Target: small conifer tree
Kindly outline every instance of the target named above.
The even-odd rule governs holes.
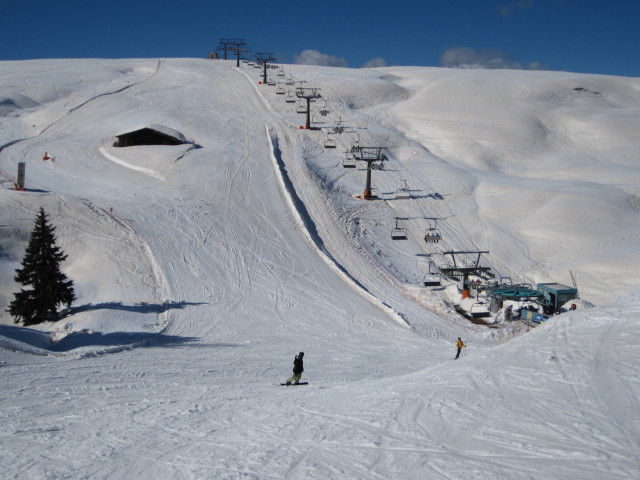
[[[15,281],[30,288],[24,289],[14,294],[14,299],[10,304],[7,311],[14,319],[15,323],[23,322],[25,326],[33,325],[47,321],[54,321],[59,319],[58,308],[61,304],[69,307],[76,298],[72,281],[67,278],[60,270],[60,265],[67,257],[56,244],[56,239],[54,234],[55,228],[48,223],[48,216],[42,207],[36,218],[34,229],[31,234],[24,258],[21,264],[22,268],[16,269]]]

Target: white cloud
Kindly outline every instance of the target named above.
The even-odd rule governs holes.
[[[500,5],[498,8],[498,12],[500,16],[505,17],[509,17],[515,13],[523,10],[532,9],[533,7],[533,0],[517,0],[511,2],[507,4]]]
[[[316,50],[305,50],[294,57],[294,64],[327,66],[336,67],[347,67],[347,63],[343,57],[337,57],[322,53]]]
[[[530,62],[526,67],[518,62],[513,60],[508,52],[497,49],[488,49],[479,51],[469,47],[455,47],[444,50],[440,60],[441,66],[452,68],[483,69],[541,69],[544,67],[538,62]]]
[[[526,69],[529,70],[547,70],[550,68],[546,65],[544,65],[539,62],[535,61],[534,61],[527,63]]]
[[[363,65],[362,68],[367,68],[386,67],[387,63],[383,58],[379,57],[374,57]]]

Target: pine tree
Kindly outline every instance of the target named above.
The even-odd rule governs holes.
[[[16,269],[15,281],[31,288],[22,290],[14,294],[14,299],[7,310],[16,323],[22,322],[26,326],[59,319],[58,308],[61,304],[69,307],[76,298],[72,281],[68,279],[60,270],[60,265],[67,257],[56,244],[55,227],[49,225],[46,211],[42,207],[36,218],[34,229],[31,234],[24,258],[21,264],[22,268]]]

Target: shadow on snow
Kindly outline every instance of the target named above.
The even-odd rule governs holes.
[[[141,302],[131,305],[126,305],[119,302],[102,302],[104,303],[92,304],[91,303],[71,308],[70,314],[78,313],[95,310],[108,309],[140,313],[162,313],[174,309],[182,309],[188,306],[204,305],[206,302],[173,302],[157,303]]]
[[[58,340],[54,339],[60,332],[49,332],[21,326],[5,325],[0,325],[0,346],[13,350],[34,353],[41,353],[33,350],[44,350],[48,352],[69,352],[80,348],[93,349],[97,352],[117,351],[135,347],[173,347],[188,344],[194,344],[199,341],[199,337],[184,337],[168,335],[160,332],[117,332],[103,333],[91,330],[72,331]],[[97,304],[88,304],[73,308],[70,313],[75,313],[103,309],[121,310],[139,313],[153,313],[158,314],[173,309],[182,309],[186,307],[206,304],[202,302],[168,302],[160,304],[142,302],[131,305],[125,305],[119,302],[106,302]],[[207,345],[199,344],[197,346],[216,347],[224,347],[241,346],[232,344]]]
[[[185,337],[147,332],[114,332],[105,334],[88,330],[86,331],[73,332],[56,342],[51,337],[49,333],[40,331],[25,327],[5,325],[0,325],[0,346],[11,350],[39,354],[46,354],[46,352],[65,353],[81,348],[88,348],[97,354],[121,351],[135,347],[156,348],[169,348],[184,345],[188,345],[206,348],[238,347],[246,345],[229,343],[209,344],[198,343],[200,339],[196,337]],[[19,343],[9,341],[13,340]]]

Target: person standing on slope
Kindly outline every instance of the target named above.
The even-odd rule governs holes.
[[[455,359],[458,359],[462,350],[463,347],[467,347],[466,346],[462,341],[460,337],[459,336],[456,343],[457,353]]]
[[[303,362],[304,352],[301,352],[294,358],[293,376],[287,380],[286,385],[290,385],[291,383],[298,384],[301,378],[303,371],[304,373]]]

